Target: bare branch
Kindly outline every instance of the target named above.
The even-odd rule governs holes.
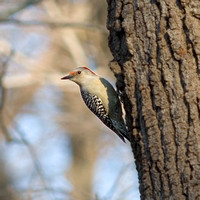
[[[0,69],[0,100],[1,98],[0,105],[0,113],[3,107],[3,105],[5,101],[5,92],[6,92],[4,87],[3,86],[3,78],[7,70],[8,64],[11,59],[12,55],[13,57],[14,51],[11,51],[11,52],[8,58],[1,64]]]
[[[125,173],[128,169],[129,167],[130,169],[131,164],[127,164],[129,165],[125,165],[120,171],[115,181],[110,189],[107,194],[105,198],[106,199],[112,199],[112,198],[115,193],[115,191],[120,184],[121,179]]]
[[[44,187],[45,191],[52,191],[51,193],[52,199],[54,199],[53,190],[50,186],[47,185],[45,177],[42,171],[42,169],[39,161],[35,152],[35,150],[34,148],[28,141],[25,137],[25,133],[24,132],[19,125],[14,119],[13,122],[13,129],[16,131],[20,138],[20,142],[19,140],[13,140],[14,142],[17,141],[17,143],[24,144],[26,146],[32,160],[34,167],[38,174]]]
[[[11,139],[9,134],[4,124],[3,112],[3,108],[5,104],[6,100],[6,89],[3,84],[3,79],[7,70],[9,61],[10,61],[14,53],[14,51],[11,51],[10,55],[9,56],[2,64],[0,68],[0,126],[7,140],[8,141],[12,140]]]
[[[6,20],[12,15],[26,8],[31,5],[36,4],[42,1],[43,0],[26,0],[28,1],[20,2],[13,8],[13,7],[7,10],[3,11],[0,12],[0,19],[1,19],[0,21],[5,20]]]
[[[33,20],[25,21],[20,20],[16,19],[1,18],[1,15],[0,18],[0,22],[3,23],[7,23],[15,25],[24,26],[46,26],[53,29],[54,28],[71,28],[84,29],[89,30],[87,29],[94,31],[98,31],[102,32],[102,33],[107,35],[108,33],[104,26],[99,25],[82,23],[80,23],[60,22],[42,21]]]

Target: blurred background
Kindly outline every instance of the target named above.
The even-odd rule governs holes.
[[[135,200],[139,199],[137,172],[136,171],[130,146],[124,143],[86,108],[81,98],[78,86],[69,81],[62,81],[59,79],[77,66],[88,66],[102,76],[106,77],[114,85],[115,81],[113,74],[109,71],[108,64],[112,58],[107,43],[108,32],[106,28],[107,6],[106,1],[97,0],[0,0],[0,200],[69,200]]]

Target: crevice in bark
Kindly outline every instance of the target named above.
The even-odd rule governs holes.
[[[171,55],[174,60],[178,61],[176,57],[174,56],[174,52],[172,48],[172,44],[170,40],[170,35],[166,32],[164,35],[164,36],[168,49],[169,50]],[[165,19],[169,19],[167,17]],[[169,20],[165,20],[167,21]]]
[[[200,120],[200,99],[198,97],[196,99],[197,103],[198,115]]]
[[[184,11],[185,14],[185,10],[183,6],[182,5],[181,1],[180,0],[176,0],[176,4],[179,9],[183,11]]]
[[[147,173],[151,181],[150,186],[152,186],[151,190],[149,191],[155,191],[153,178],[151,173],[149,163],[152,163],[151,155],[150,154],[148,141],[148,137],[146,133],[147,133],[145,122],[144,120],[141,112],[138,112],[138,118],[141,129],[141,135],[144,147],[144,151],[142,155],[144,155],[145,157],[142,156],[141,159],[142,160],[144,160],[145,159],[147,163],[146,164],[145,166],[141,167],[142,170],[145,169],[145,167],[147,171],[147,167],[148,165],[148,172],[144,173],[141,170],[141,174],[138,175],[142,176]],[[142,103],[142,96],[140,92],[140,85],[136,77],[136,86],[137,96],[136,101],[138,110],[141,111],[143,106]],[[141,191],[142,194],[146,196],[144,188],[144,186]],[[137,164],[139,164],[139,165],[143,162]],[[152,193],[151,197],[153,195]],[[139,156],[141,156],[140,154]],[[142,183],[143,185],[143,182]]]
[[[152,102],[152,106],[153,108],[156,112],[156,117],[158,122],[158,126],[160,131],[160,137],[162,148],[163,153],[164,157],[164,166],[162,167],[163,169],[166,168],[167,156],[167,151],[165,150],[167,150],[165,142],[165,139],[163,131],[163,126],[161,120],[162,120],[161,107],[156,105],[156,98],[154,92],[154,87],[157,87],[152,83],[151,85],[151,81],[150,79],[151,96]],[[164,185],[162,184],[164,184],[166,180],[165,181],[164,177],[162,178],[163,171],[157,166],[157,170],[159,171],[160,175],[161,191],[162,197],[165,197],[165,195],[167,196],[167,194],[165,194]],[[168,186],[170,185],[169,180],[168,178],[167,182]]]
[[[194,45],[190,38],[190,33],[188,28],[186,24],[186,16],[184,16],[182,20],[183,28],[186,38],[187,43],[187,47],[189,43],[190,44],[192,49],[193,56],[195,60],[195,63],[197,67],[196,70],[197,74],[200,74],[200,70],[199,66],[200,67],[198,62],[199,62],[197,53],[196,53]]]

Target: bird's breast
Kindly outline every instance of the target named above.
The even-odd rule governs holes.
[[[97,78],[99,79],[94,79],[89,81],[91,82],[87,84],[87,87],[82,86],[81,90],[85,90],[85,92],[87,92],[92,95],[94,95],[101,99],[102,102],[105,109],[108,114],[115,118],[118,118],[121,114],[121,105],[117,94],[111,84],[106,80],[102,78]]]

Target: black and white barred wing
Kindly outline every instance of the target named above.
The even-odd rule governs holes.
[[[105,109],[105,108],[101,99],[95,95],[92,95],[86,92],[81,91],[81,94],[84,101],[87,106],[102,122],[108,127],[112,130],[124,141],[124,136],[117,130],[113,124],[112,120],[109,118],[108,114]]]

